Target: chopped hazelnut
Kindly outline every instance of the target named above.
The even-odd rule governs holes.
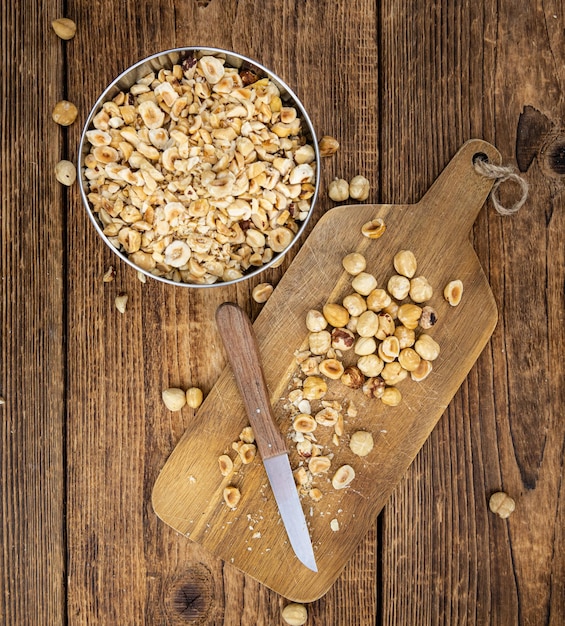
[[[223,498],[225,502],[231,509],[235,509],[241,498],[241,494],[238,488],[234,486],[227,486],[223,491]]]

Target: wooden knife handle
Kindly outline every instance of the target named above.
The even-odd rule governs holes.
[[[265,459],[288,452],[284,439],[274,420],[269,395],[262,368],[257,340],[251,322],[245,312],[237,304],[226,302],[219,306],[216,312],[216,320],[238,388],[243,399],[261,456]]]

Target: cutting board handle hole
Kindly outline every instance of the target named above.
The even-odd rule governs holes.
[[[478,161],[479,161],[487,163],[489,162],[489,157],[483,152],[478,152],[473,155],[472,161],[474,166]]]

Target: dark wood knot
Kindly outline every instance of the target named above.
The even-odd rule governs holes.
[[[565,175],[565,138],[561,135],[550,145],[547,154],[548,165],[555,174],[560,175]]]
[[[165,610],[170,624],[179,625],[191,624],[198,625],[207,623],[215,604],[213,577],[209,569],[202,564],[195,564],[174,580],[165,592]]]

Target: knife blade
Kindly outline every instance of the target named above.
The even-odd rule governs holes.
[[[216,321],[238,388],[243,399],[261,457],[286,531],[291,545],[298,559],[310,570],[318,572],[311,540],[291,469],[285,440],[274,419],[268,391],[261,364],[259,349],[251,321],[243,310],[234,303],[227,302],[220,305],[216,312]]]

